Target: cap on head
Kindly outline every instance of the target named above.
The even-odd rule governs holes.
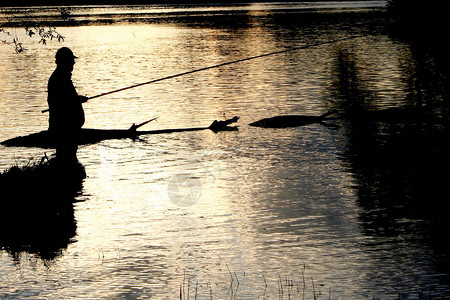
[[[66,62],[70,62],[77,58],[73,53],[72,50],[66,47],[61,47],[57,52],[55,56],[57,64],[62,62],[62,63]]]

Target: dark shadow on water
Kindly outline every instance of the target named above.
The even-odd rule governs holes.
[[[70,243],[74,242],[77,227],[74,215],[74,205],[76,198],[81,192],[83,181],[86,176],[82,165],[78,163],[62,164],[53,159],[47,162],[33,164],[29,166],[14,167],[0,175],[0,187],[2,192],[0,203],[0,249],[5,250],[18,260],[23,253],[33,254],[44,260],[51,260],[62,254],[63,250],[67,248]]]
[[[399,99],[400,106],[382,108],[373,106],[373,93],[359,77],[358,64],[359,57],[350,50],[337,50],[334,69],[334,92],[337,100],[335,105],[343,120],[346,147],[342,154],[343,164],[354,179],[353,187],[358,197],[358,204],[363,210],[359,217],[363,235],[393,239],[429,250],[427,259],[434,267],[445,285],[450,284],[450,247],[447,240],[450,218],[448,218],[448,171],[450,167],[450,147],[448,143],[450,136],[448,112],[449,108],[447,86],[448,70],[436,69],[435,60],[412,48],[413,64],[403,70],[405,78],[409,78],[409,93],[407,101]]]

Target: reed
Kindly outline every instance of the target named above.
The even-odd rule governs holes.
[[[311,299],[315,300],[320,299],[332,300],[332,287],[326,289],[324,284],[317,284],[312,276],[307,280],[305,276],[306,268],[304,263],[300,280],[291,279],[288,275],[283,275],[279,273],[269,283],[264,274],[254,276],[261,277],[261,288],[259,294],[255,297],[253,290],[251,296],[244,292],[245,283],[239,290],[238,288],[245,280],[240,280],[236,273],[226,264],[227,271],[230,276],[230,283],[217,284],[214,286],[228,286],[226,296],[223,288],[221,291],[214,290],[210,280],[205,281],[201,286],[203,290],[199,290],[199,280],[194,276],[189,276],[184,272],[179,289],[179,300],[202,299],[231,299],[250,299],[250,298],[259,300],[266,299],[290,300],[297,299]],[[421,292],[417,294],[411,293],[400,293],[396,299],[407,299],[409,297],[416,299],[431,300],[436,298],[429,292]],[[196,280],[195,289],[190,284],[191,280]],[[374,300],[380,298],[373,296]],[[335,295],[335,299],[340,296]]]
[[[18,160],[9,169],[5,170],[0,173],[0,187],[4,190],[12,191],[17,192],[21,190],[25,187],[31,187],[33,188],[37,185],[41,184],[42,178],[47,176],[50,172],[51,166],[51,162],[45,154],[40,160],[38,160],[31,158],[26,162],[21,164]]]
[[[303,299],[331,299],[331,287],[327,293],[320,290],[323,285],[317,285],[311,275],[310,285],[305,279],[305,272],[307,266],[303,265],[301,280],[296,280],[291,278],[287,275],[283,275],[278,273],[272,281],[268,281],[265,274],[257,275],[261,280],[261,288],[259,294],[256,299],[273,299],[278,296],[278,300]],[[229,282],[215,285],[225,287],[220,291],[214,290],[210,279],[201,284],[196,276],[190,276],[184,271],[178,291],[178,300],[186,300],[202,298],[211,300],[216,299],[228,299],[232,300],[239,299],[247,299],[250,295],[246,295],[242,284],[245,280],[239,277],[235,271],[225,264],[229,277]],[[194,279],[196,283],[194,287],[192,283]],[[226,291],[226,295],[220,294]],[[246,277],[245,273],[241,276]]]

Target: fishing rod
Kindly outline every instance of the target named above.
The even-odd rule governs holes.
[[[345,41],[365,37],[365,35],[359,35],[357,36],[353,36],[336,40],[319,42],[314,44],[306,45],[273,52],[267,53],[245,58],[227,62],[215,65],[192,70],[156,79],[151,80],[146,82],[136,84],[126,87],[121,88],[111,91],[103,93],[90,97],[88,97],[86,101],[97,98],[127,90],[146,85],[186,75],[211,69],[217,68],[228,65],[251,60],[265,57],[273,55],[281,54],[293,51],[311,48],[320,46],[328,44],[339,43],[337,42]],[[42,113],[48,112],[50,109],[42,110]]]

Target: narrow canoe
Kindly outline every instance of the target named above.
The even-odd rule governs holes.
[[[235,122],[240,118],[235,117],[231,119],[223,121],[214,121],[210,126],[206,127],[181,128],[171,129],[166,129],[146,131],[137,131],[135,124],[129,129],[81,129],[81,133],[78,139],[78,144],[81,145],[93,144],[104,140],[129,138],[134,139],[142,135],[161,134],[178,132],[197,131],[209,129],[215,132],[224,131],[237,130],[237,127],[228,125]],[[25,136],[21,136],[6,140],[0,143],[1,145],[11,147],[27,147],[50,148],[55,148],[54,141],[53,141],[48,131],[45,130],[37,133],[33,133]]]

